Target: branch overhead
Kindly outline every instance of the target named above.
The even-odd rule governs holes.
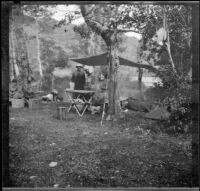
[[[91,13],[94,9],[94,7],[93,7],[88,11],[86,6],[84,5],[80,5],[80,9],[83,17],[85,20],[85,21],[90,28],[95,32],[101,35],[103,33],[107,30],[107,26],[106,28],[104,25],[97,21],[92,19],[89,19],[92,17],[88,17],[89,13]]]
[[[129,32],[133,32],[138,33],[138,31],[134,30],[127,30],[119,29],[118,28],[117,33],[121,33],[126,32],[124,33]]]

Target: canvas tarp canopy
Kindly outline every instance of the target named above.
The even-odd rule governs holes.
[[[71,59],[72,61],[83,64],[83,65],[94,66],[98,66],[107,65],[107,59],[108,53],[102,53],[104,54],[100,54],[95,56],[88,57],[77,59]],[[151,71],[155,71],[155,68],[154,68],[150,65],[136,63],[127,59],[123,58],[120,55],[119,58],[120,65],[129,66],[134,67],[143,68],[147,69]]]

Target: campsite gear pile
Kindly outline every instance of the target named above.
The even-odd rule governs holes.
[[[165,120],[169,119],[170,115],[170,114],[165,108],[158,106],[156,106],[156,107],[144,116],[147,118],[157,120]]]
[[[60,96],[59,95],[57,90],[53,90],[52,92],[44,96],[42,96],[42,101],[51,102],[56,101],[54,102],[59,102],[63,101],[63,98]]]
[[[18,90],[17,85],[17,83],[13,82],[14,83],[10,83],[9,90],[9,106],[13,106],[11,107],[16,108],[28,107],[28,101],[30,98],[34,98],[35,96],[36,95],[32,92],[29,92],[25,90],[19,89],[21,90]]]
[[[101,106],[89,106],[91,107],[87,110],[91,111],[92,116],[93,115],[96,114],[100,114],[102,110]]]
[[[132,98],[128,98],[128,99],[123,101],[123,109],[124,111],[128,109],[129,110],[137,111],[141,112],[145,112],[146,114],[144,116],[149,119],[158,120],[168,120],[170,116],[170,113],[163,107],[158,105],[154,105],[146,101],[142,101]]]
[[[147,112],[149,112],[151,109],[151,104],[145,101],[141,101],[137,99],[131,97],[127,99],[127,107],[126,105],[127,109],[138,111]]]

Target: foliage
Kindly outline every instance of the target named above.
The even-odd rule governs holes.
[[[66,68],[64,67],[68,66],[68,62],[69,58],[65,51],[60,47],[55,47],[55,50],[56,48],[58,52],[57,59],[56,61],[55,59],[55,67]]]
[[[192,28],[191,23],[191,6],[179,5],[167,5],[166,8],[167,21],[171,48],[172,57],[174,61],[175,66],[179,74],[182,73],[188,74],[187,73],[191,67],[191,32]],[[153,60],[154,65],[159,64],[156,62],[162,63],[164,66],[163,60],[160,56],[165,57],[167,63],[169,58],[166,51],[167,48],[165,42],[161,42],[161,44],[157,44],[155,40],[159,37],[155,35],[163,26],[163,19],[162,6],[158,5],[153,5],[151,6],[146,6],[146,8],[142,14],[136,16],[139,26],[137,26],[142,33],[143,37],[142,50],[149,50],[150,57],[156,57],[157,60]],[[143,60],[148,61],[144,57]],[[133,13],[136,14],[138,13]]]
[[[50,17],[53,13],[49,8],[51,7],[52,8],[56,6],[57,5],[50,5],[52,6],[46,5],[42,5],[36,4],[38,5],[24,5],[22,6],[23,14],[33,17],[41,19],[41,18]]]
[[[192,84],[189,80],[182,76],[174,82],[175,86],[177,86],[174,90],[172,94],[172,96],[167,97],[163,100],[163,104],[169,108],[171,112],[170,124],[174,123],[175,127],[174,131],[175,130],[178,130],[178,132],[187,132],[189,131],[188,126],[189,124],[191,127],[192,117],[192,103],[191,99],[192,91]],[[171,88],[168,90],[170,91],[173,89]]]
[[[162,86],[158,84],[157,83],[155,89],[161,89],[165,92],[163,97],[160,101],[164,107],[168,109],[169,112],[170,110],[170,118],[165,124],[165,131],[167,131],[173,133],[186,133],[190,132],[191,134],[192,116],[192,102],[191,97],[192,93],[192,81],[183,75],[178,77],[171,74],[173,74],[174,73],[170,72],[164,77],[167,77],[166,81]]]
[[[89,38],[92,32],[90,28],[88,28],[86,24],[83,24],[79,26],[74,26],[74,32],[75,32],[79,33],[82,38],[90,39]]]
[[[54,41],[50,40],[47,40],[43,38],[41,38],[41,58],[44,69],[45,70],[49,70],[47,71],[52,72],[54,68],[55,67],[53,62],[51,61],[56,58],[54,57],[56,56],[54,50],[55,46],[56,46]]]
[[[172,56],[177,72],[177,74],[173,72],[172,66],[170,64],[170,60],[169,55],[167,51],[167,47],[164,40],[159,43],[157,43],[159,36],[156,36],[156,32],[158,30],[157,35],[161,35],[158,32],[163,32],[161,31],[163,24],[163,19],[162,6],[152,6],[148,7],[149,11],[149,15],[146,15],[147,19],[143,20],[144,15],[147,14],[147,8],[144,13],[140,15],[140,24],[144,21],[145,26],[141,30],[143,34],[142,49],[140,56],[140,61],[151,65],[158,68],[157,76],[161,78],[163,84],[156,84],[155,88],[159,93],[159,89],[163,89],[165,93],[160,101],[164,107],[168,108],[171,114],[170,120],[165,124],[165,130],[175,133],[182,132],[188,132],[190,128],[192,119],[191,108],[191,94],[192,88],[191,79],[188,78],[188,72],[191,67],[191,7],[182,5],[166,5],[167,15],[167,25],[168,23],[171,51]]]
[[[43,82],[42,89],[45,91],[51,91],[52,85],[52,77],[53,79],[52,73],[56,67],[65,68],[65,67],[69,67],[68,62],[69,59],[68,56],[63,48],[57,45],[56,45],[55,41],[44,39],[46,38],[42,38],[41,41],[41,50],[42,54],[41,58],[43,66],[44,72]],[[59,85],[58,83],[57,85]]]

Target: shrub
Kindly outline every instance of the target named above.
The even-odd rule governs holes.
[[[171,115],[167,125],[168,130],[178,133],[189,132],[190,128],[192,124],[192,104],[191,100],[192,84],[191,80],[184,75],[177,76],[173,75],[172,77],[168,76],[167,81],[165,77],[166,82],[164,80],[163,87],[169,92],[166,96],[162,101],[163,106],[168,109],[169,112],[170,110]]]

